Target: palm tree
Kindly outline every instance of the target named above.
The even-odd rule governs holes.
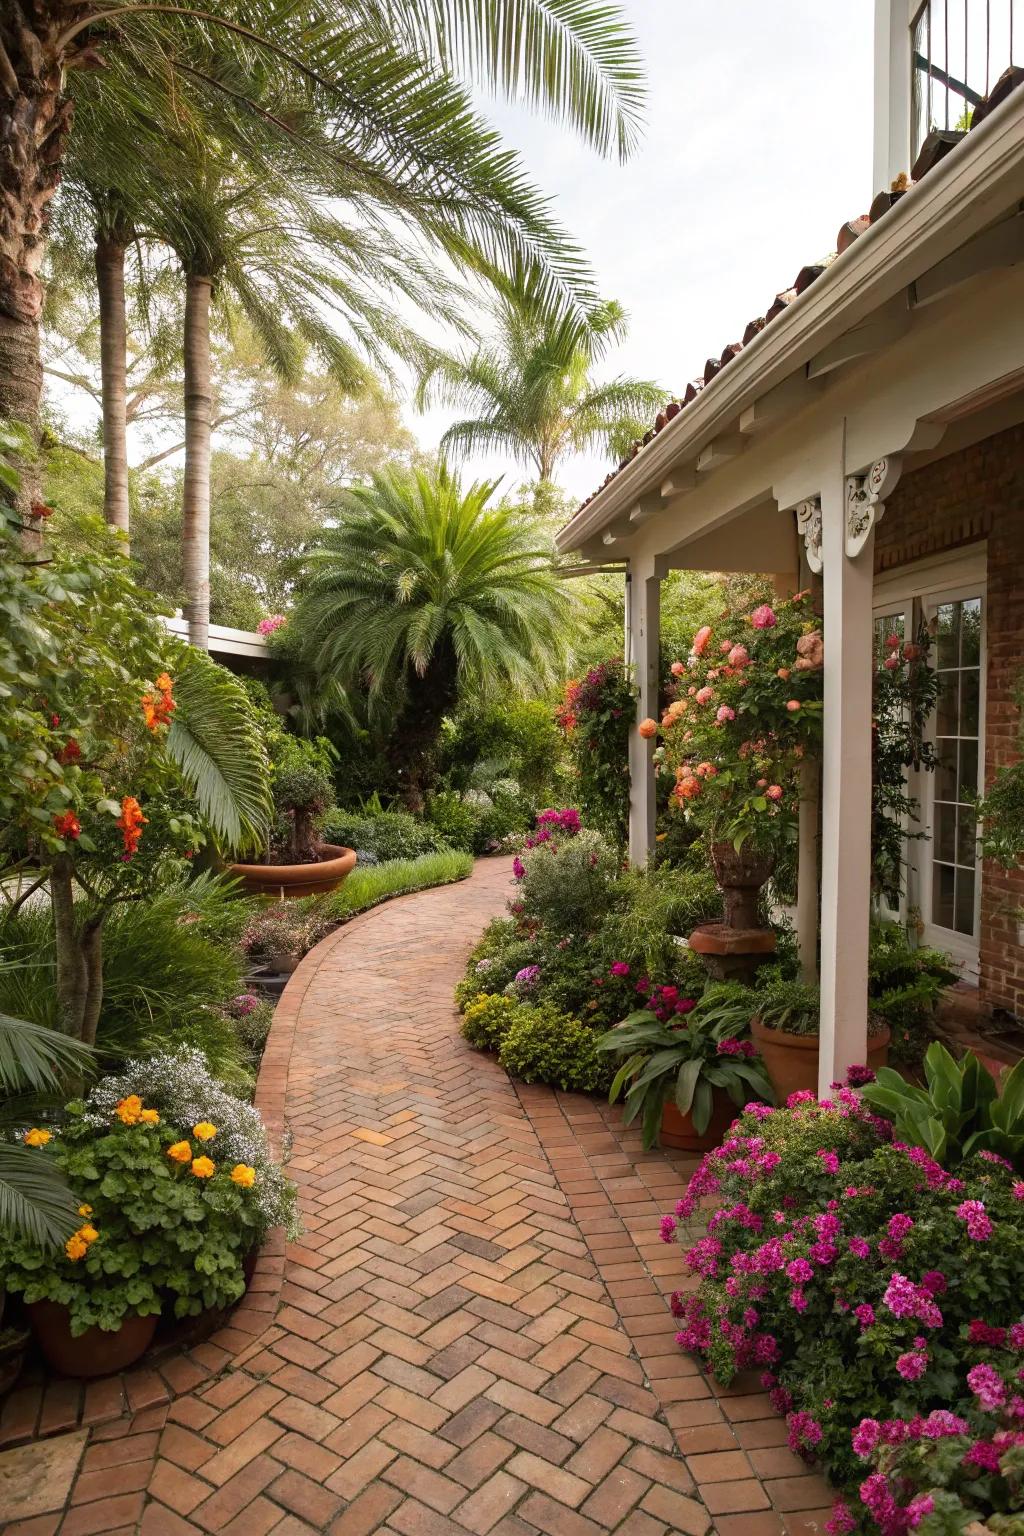
[[[465,405],[473,414],[449,427],[441,442],[442,452],[502,452],[534,468],[541,487],[553,481],[560,463],[569,455],[597,446],[613,457],[621,457],[624,442],[632,442],[667,398],[666,392],[654,382],[619,376],[604,383],[594,382],[593,371],[612,345],[626,336],[627,316],[617,301],[603,302],[585,313],[565,313],[555,317],[526,275],[506,290],[496,305],[496,335],[492,341],[462,355],[436,354],[421,377],[417,404]]]
[[[334,142],[330,174],[345,179],[353,206],[379,226],[390,215],[470,271],[506,270],[518,259],[542,271],[552,297],[575,302],[588,285],[581,263],[510,155],[481,121],[451,72],[459,69],[528,99],[574,124],[597,148],[627,154],[636,139],[644,89],[635,44],[617,9],[605,0],[350,0],[336,21],[310,0],[266,0],[202,10],[183,4],[98,4],[88,0],[7,0],[0,13],[0,164],[0,415],[37,431],[41,381],[39,337],[47,214],[74,131],[80,135],[89,119],[103,122],[119,173],[138,159],[139,129],[177,130],[183,118],[208,119],[215,134],[228,119],[256,131],[292,132],[293,120],[279,109],[303,89],[309,107],[331,120]],[[19,505],[28,507],[38,490],[37,470],[28,465]]]
[[[549,683],[565,653],[565,623],[568,603],[535,522],[506,507],[489,505],[495,484],[481,481],[463,489],[457,476],[442,466],[436,473],[394,470],[375,476],[370,485],[349,490],[338,523],[309,556],[305,586],[289,626],[300,658],[323,684],[340,684],[355,694],[364,689],[372,717],[388,721],[389,752],[412,809],[421,808],[441,723],[462,696]]]

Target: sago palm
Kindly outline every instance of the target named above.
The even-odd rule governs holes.
[[[594,369],[626,332],[626,313],[616,301],[603,302],[584,314],[564,312],[554,317],[529,276],[524,273],[497,303],[494,339],[460,355],[437,353],[423,374],[417,399],[422,409],[432,403],[464,406],[472,414],[452,424],[442,439],[443,452],[500,453],[533,467],[541,484],[552,481],[566,456],[596,447],[613,456],[620,454],[623,441],[637,435],[638,424],[655,413],[668,395],[654,382],[619,376],[602,383],[594,379]]]
[[[418,806],[430,778],[433,753],[442,721],[462,697],[527,688],[552,680],[564,655],[567,601],[535,523],[506,506],[490,504],[495,484],[480,481],[464,489],[456,475],[442,467],[437,473],[392,471],[349,491],[337,527],[324,533],[322,545],[310,553],[304,589],[290,624],[299,655],[317,677],[366,693],[371,715],[386,721],[389,750],[411,806]]]
[[[39,326],[47,216],[73,133],[81,133],[91,108],[110,125],[109,145],[123,168],[139,158],[139,124],[174,131],[185,117],[210,113],[215,135],[226,118],[286,134],[293,125],[279,109],[301,84],[312,107],[329,116],[337,139],[333,167],[342,167],[378,222],[390,215],[408,224],[466,267],[505,270],[522,255],[541,267],[556,293],[579,292],[581,268],[514,159],[484,126],[454,78],[460,70],[541,105],[570,122],[597,147],[626,153],[636,139],[643,90],[636,46],[617,6],[605,0],[345,0],[329,18],[310,0],[214,0],[204,9],[182,4],[98,4],[93,0],[6,0],[0,11],[0,187],[0,415],[36,428],[40,395]],[[30,468],[21,504],[30,504],[38,484]]]

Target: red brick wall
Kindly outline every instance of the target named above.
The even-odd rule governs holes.
[[[988,540],[987,606],[986,783],[998,767],[1018,758],[1019,715],[1012,697],[1014,682],[1024,666],[1024,425],[1019,425],[904,476],[890,500],[876,535],[875,571],[884,571],[982,539]],[[980,1000],[1024,1018],[1024,949],[1017,941],[1016,909],[1024,907],[1024,869],[1006,870],[986,860],[982,880],[980,964]]]

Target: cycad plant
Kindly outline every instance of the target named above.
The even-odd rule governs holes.
[[[431,778],[434,751],[443,718],[464,698],[551,682],[565,654],[568,600],[552,569],[549,551],[534,521],[503,505],[490,505],[495,485],[482,481],[463,488],[457,475],[442,466],[436,473],[392,471],[348,492],[338,524],[310,554],[304,588],[289,626],[300,657],[318,678],[366,695],[372,718],[387,722],[388,749],[410,807],[418,810]]]
[[[421,379],[417,401],[422,409],[431,404],[464,406],[471,414],[450,426],[441,442],[444,452],[507,454],[533,468],[542,487],[552,481],[565,457],[594,447],[618,458],[666,399],[666,392],[654,382],[621,376],[600,383],[593,374],[612,346],[626,336],[627,316],[617,301],[606,301],[584,312],[553,314],[528,274],[520,274],[515,283],[506,288],[495,309],[496,330],[493,339],[463,354],[435,354]]]

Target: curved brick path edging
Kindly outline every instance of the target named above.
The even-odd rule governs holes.
[[[61,1513],[5,1526],[5,1536],[129,1536],[235,1536],[372,1536],[671,1536],[809,1536],[824,1529],[828,1490],[785,1447],[785,1427],[748,1383],[719,1393],[677,1348],[663,1292],[680,1281],[679,1254],[658,1242],[658,1217],[677,1195],[687,1164],[661,1153],[642,1154],[636,1133],[623,1133],[610,1110],[590,1100],[510,1083],[495,1061],[472,1053],[458,1035],[450,996],[470,944],[508,892],[508,862],[481,862],[468,882],[416,894],[366,913],[325,940],[298,968],[275,1017],[258,1099],[275,1136],[288,1127],[307,1231],[209,1345],[235,1352],[172,1401],[133,1399],[136,1413],[93,1428],[70,1499]]]

